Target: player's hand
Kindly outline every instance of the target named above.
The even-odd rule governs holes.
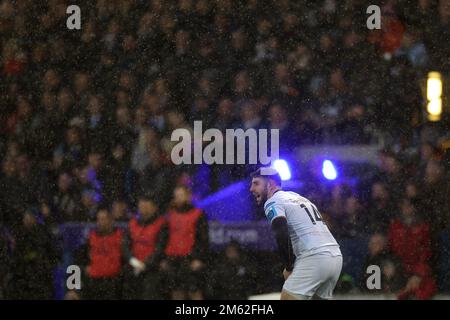
[[[291,275],[292,271],[288,271],[285,269],[284,268],[283,275],[285,280],[287,280],[290,275]]]
[[[203,262],[197,259],[195,259],[192,261],[190,266],[192,271],[198,271],[203,268]]]

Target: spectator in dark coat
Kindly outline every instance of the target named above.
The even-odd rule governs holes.
[[[156,145],[147,152],[149,152],[150,162],[145,168],[142,174],[138,179],[138,194],[150,194],[148,193],[158,194],[160,208],[163,210],[167,207],[170,201],[172,190],[174,189],[176,181],[174,168],[170,165],[168,160],[164,156],[163,150],[160,146]]]
[[[12,236],[4,226],[0,224],[0,299],[8,298],[8,293],[9,295],[8,288],[9,282],[11,275],[11,265],[12,243],[13,241]]]
[[[23,223],[21,227],[17,232],[15,236],[16,243],[13,254],[12,271],[13,277],[12,281],[13,285],[11,298],[16,299],[54,299],[54,290],[53,269],[56,265],[59,259],[59,255],[53,237],[44,226],[38,223],[37,211],[34,209],[28,209],[23,216]]]
[[[76,213],[80,205],[80,194],[75,191],[73,184],[73,180],[71,176],[68,172],[61,172],[58,177],[57,184],[57,189],[52,198],[50,206],[54,209],[58,222],[76,221],[79,217],[76,217]]]
[[[0,194],[1,216],[1,220],[6,226],[11,227],[16,227],[20,224],[21,220],[19,211],[22,206],[20,191],[20,184],[16,176],[17,166],[13,158],[6,157],[2,163],[2,170],[0,180]]]
[[[211,273],[210,281],[212,281],[213,292],[214,298],[229,300],[247,300],[252,290],[252,282],[255,281],[255,276],[252,264],[239,245],[236,241],[232,241],[227,246],[221,256],[217,259],[212,272]]]
[[[369,251],[362,269],[362,274],[360,287],[362,291],[373,293],[396,294],[406,284],[401,261],[398,257],[389,252],[386,236],[380,233],[376,233],[370,236],[368,250]],[[381,277],[380,279],[381,289],[368,288],[368,278],[373,274],[368,271],[369,266],[379,267],[381,272]]]
[[[338,226],[338,234],[342,237],[355,238],[359,238],[365,235],[367,226],[366,224],[367,218],[367,213],[363,211],[363,207],[361,205],[359,201],[354,195],[346,199],[344,208],[344,212],[343,216],[339,219]]]
[[[368,222],[368,228],[371,233],[385,232],[389,226],[397,211],[397,209],[388,191],[385,183],[381,182],[375,182],[372,186],[371,194],[371,198],[369,203]]]

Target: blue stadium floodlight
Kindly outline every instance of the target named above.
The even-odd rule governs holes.
[[[324,177],[328,180],[334,180],[337,178],[338,174],[336,169],[335,166],[332,161],[328,160],[324,160],[322,164],[322,173]]]
[[[278,159],[273,162],[273,168],[278,172],[280,176],[283,181],[290,180],[291,178],[291,172],[287,162],[285,160],[281,159]]]

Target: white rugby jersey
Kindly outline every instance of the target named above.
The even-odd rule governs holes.
[[[303,257],[324,252],[328,252],[334,255],[341,255],[340,249],[338,244],[325,223],[315,205],[307,199],[294,192],[280,190],[275,192],[273,196],[266,201],[264,206],[265,214],[270,222],[280,217],[285,217],[287,221],[288,229],[294,253],[297,258]]]

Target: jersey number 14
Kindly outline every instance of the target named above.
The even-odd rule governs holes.
[[[304,204],[300,204],[301,208],[303,208],[306,212],[311,220],[311,222],[315,225],[317,221],[321,221],[324,223],[320,213],[314,205],[311,205],[312,210],[313,212],[313,216],[307,206]]]

